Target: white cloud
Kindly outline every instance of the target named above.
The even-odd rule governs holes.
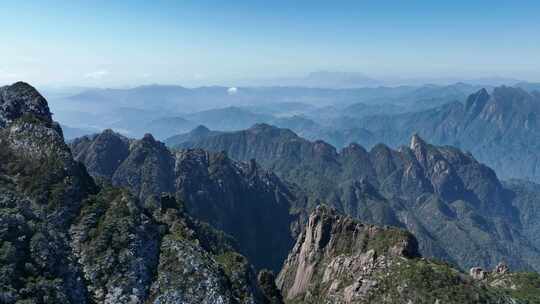
[[[89,79],[98,80],[103,78],[109,75],[109,71],[107,70],[100,70],[92,72],[91,72],[84,75],[84,77]]]
[[[230,87],[227,91],[227,92],[229,95],[233,95],[237,93],[238,91],[239,90],[235,87]]]

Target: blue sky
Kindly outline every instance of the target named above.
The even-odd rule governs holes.
[[[459,77],[468,78],[500,76],[540,81],[540,1],[361,1],[84,1],[17,1],[3,0],[0,4],[0,25],[2,36],[0,48],[0,84],[20,79],[44,85],[88,85],[111,86],[134,85],[145,83],[212,84],[231,82],[238,79],[293,77],[320,70],[359,72],[378,78],[393,77]]]

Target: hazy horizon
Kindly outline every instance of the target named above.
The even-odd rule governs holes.
[[[533,82],[540,81],[540,41],[534,38],[540,30],[540,21],[536,17],[540,4],[533,1],[520,2],[486,1],[444,3],[428,1],[414,1],[405,3],[344,1],[339,3],[274,1],[270,4],[258,1],[219,4],[208,1],[177,3],[173,1],[86,2],[84,1],[4,1],[0,6],[0,24],[4,33],[0,56],[0,85],[22,80],[40,86],[122,87],[156,83],[188,86],[217,85],[254,85],[302,78],[312,72],[321,71],[360,73],[383,83],[398,83],[403,80],[420,82],[453,81],[499,77]]]

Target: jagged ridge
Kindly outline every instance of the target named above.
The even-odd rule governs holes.
[[[268,299],[258,285],[252,268],[245,258],[236,252],[236,245],[231,238],[207,225],[193,219],[184,210],[181,203],[169,196],[150,196],[143,202],[127,191],[101,183],[97,185],[81,164],[74,161],[58,127],[51,119],[44,99],[29,85],[18,83],[12,87],[2,88],[3,92],[9,91],[9,106],[0,108],[0,117],[5,118],[5,127],[0,129],[0,273],[0,302],[5,303],[214,303],[268,303]]]
[[[495,272],[476,279],[464,274],[446,264],[421,258],[418,254],[416,239],[408,232],[393,228],[363,224],[348,217],[337,214],[335,210],[325,207],[318,207],[311,214],[305,231],[300,235],[294,248],[287,259],[277,281],[285,297],[287,303],[477,303],[513,303],[539,300],[540,295],[539,290],[531,287],[530,282],[539,282],[540,276],[527,274],[511,273],[501,264]],[[523,285],[524,276],[532,280]]]
[[[519,195],[501,184],[493,170],[477,161],[472,155],[448,146],[434,146],[427,143],[418,136],[413,136],[410,145],[395,150],[379,143],[369,151],[357,144],[352,144],[338,152],[333,146],[321,141],[312,142],[297,136],[292,131],[265,125],[256,125],[250,129],[236,132],[230,132],[201,139],[185,145],[215,151],[226,151],[231,158],[241,160],[254,158],[266,168],[273,171],[285,180],[300,185],[309,196],[307,208],[312,208],[321,202],[325,202],[343,212],[370,223],[393,225],[409,229],[418,237],[421,252],[425,255],[440,258],[457,264],[464,269],[477,264],[486,267],[493,267],[503,258],[515,269],[539,269],[540,263],[538,256],[540,245],[530,232],[537,229],[531,226],[524,228],[520,222],[521,215],[528,211],[519,209]]]

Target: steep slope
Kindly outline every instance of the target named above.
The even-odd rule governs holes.
[[[378,140],[393,146],[404,144],[412,133],[416,132],[431,142],[438,144],[450,144],[471,152],[481,161],[487,164],[494,169],[504,178],[515,178],[530,179],[536,182],[540,181],[540,140],[540,126],[537,121],[540,114],[540,96],[535,93],[530,93],[518,88],[506,87],[496,87],[491,94],[483,89],[469,96],[465,103],[454,102],[434,109],[413,113],[397,115],[383,115],[370,117],[357,121],[356,125],[371,131]]]
[[[232,161],[222,153],[209,153],[202,150],[184,150],[170,151],[161,143],[153,139],[152,135],[146,135],[143,139],[130,141],[128,154],[110,167],[98,167],[87,160],[100,159],[109,159],[117,143],[126,141],[122,136],[108,131],[94,137],[73,141],[72,148],[76,159],[88,165],[93,176],[108,176],[114,185],[128,187],[143,201],[163,192],[172,193],[179,199],[186,203],[186,208],[191,215],[209,223],[216,228],[231,234],[238,242],[241,252],[246,255],[257,268],[268,268],[278,271],[293,242],[291,231],[296,220],[296,216],[289,214],[294,203],[297,199],[290,185],[285,184],[273,174],[260,168],[254,161],[243,163]],[[108,143],[101,143],[103,138],[108,139]],[[108,146],[112,149],[101,149]]]
[[[470,269],[473,276],[468,276],[445,264],[421,258],[418,254],[416,240],[411,234],[398,229],[364,224],[347,217],[339,215],[334,210],[319,206],[310,216],[306,229],[299,237],[278,278],[278,285],[282,290],[287,303],[480,303],[536,303],[540,298],[540,291],[538,284],[540,278],[539,274],[510,273],[504,265],[500,264],[495,272],[489,273],[479,268]]]
[[[33,301],[37,303],[85,303],[89,301],[87,289],[82,279],[83,273],[71,253],[67,229],[74,221],[81,207],[84,197],[96,191],[96,186],[83,167],[72,160],[68,147],[64,144],[61,129],[53,122],[45,99],[32,87],[20,82],[13,85],[0,88],[0,161],[0,249],[0,281],[2,302]]]
[[[226,151],[233,159],[244,160],[254,158],[263,166],[277,173],[281,178],[301,186],[310,197],[306,206],[309,210],[321,202],[326,202],[341,211],[367,222],[405,227],[418,237],[421,252],[425,255],[441,258],[456,263],[463,269],[478,264],[484,267],[492,267],[504,258],[512,267],[522,269],[538,269],[540,265],[538,255],[540,244],[523,230],[520,217],[528,211],[515,204],[516,194],[502,185],[493,171],[475,160],[472,156],[452,147],[440,147],[429,145],[418,136],[413,136],[410,146],[393,150],[383,145],[377,145],[369,151],[354,143],[339,152],[332,146],[322,141],[311,142],[297,136],[291,131],[266,125],[257,125],[247,130],[226,133],[184,145],[216,151]]]
[[[265,289],[259,288],[255,274],[246,259],[235,251],[236,245],[229,237],[190,217],[180,202],[169,196],[154,196],[143,203],[126,190],[95,183],[82,164],[74,161],[69,148],[64,142],[59,125],[53,122],[46,102],[36,90],[26,83],[18,83],[0,89],[0,114],[2,125],[0,129],[0,263],[0,302],[5,303],[250,303],[269,303],[264,290],[272,290],[266,281]],[[92,158],[100,169],[103,163],[100,158]]]
[[[125,137],[116,135],[112,130],[108,129],[99,134],[74,139],[70,145],[75,159],[76,159],[84,163],[89,173],[94,176],[97,177],[111,178],[114,173],[123,160],[128,156],[130,141]],[[95,153],[89,153],[86,151],[98,151]]]

